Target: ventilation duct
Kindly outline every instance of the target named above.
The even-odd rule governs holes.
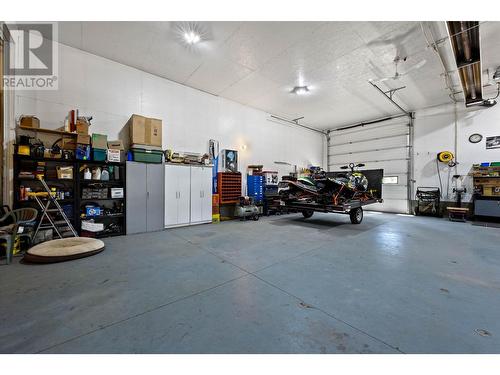
[[[482,91],[482,79],[481,56],[480,46],[479,21],[448,21],[447,26],[451,44],[458,70],[465,98],[465,104],[468,106],[479,104],[483,102]]]

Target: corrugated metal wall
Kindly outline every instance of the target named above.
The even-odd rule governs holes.
[[[384,176],[398,176],[398,184],[384,184],[382,190],[383,204],[368,205],[367,209],[390,212],[409,213],[409,196],[411,192],[408,187],[411,165],[411,129],[409,120],[404,117],[375,124],[343,130],[331,130],[328,148],[328,165],[329,171],[339,171],[341,166],[350,163],[363,163],[367,165],[363,169],[384,169]]]

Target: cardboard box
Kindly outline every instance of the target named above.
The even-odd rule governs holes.
[[[151,118],[147,118],[146,121],[146,133],[145,137],[147,142],[145,143],[153,146],[157,146],[162,147],[162,120]]]
[[[93,232],[99,232],[104,230],[104,223],[95,223],[90,221],[86,221],[84,220],[82,221],[81,222],[81,229],[86,231]]]
[[[44,153],[44,158],[57,159],[61,159],[62,155],[61,152],[54,154],[51,151],[51,149],[45,148]]]
[[[124,193],[123,188],[110,188],[111,198],[122,198],[124,197]]]
[[[33,116],[22,116],[20,120],[20,125],[21,127],[32,128],[40,128],[40,121],[37,117]]]
[[[134,114],[130,118],[127,123],[129,130],[130,139],[130,143],[134,143],[145,144],[146,140],[145,135],[145,129],[146,117]]]
[[[108,149],[107,152],[107,161],[112,162],[121,162],[121,150],[115,149]]]
[[[139,144],[157,146],[162,147],[162,120],[159,119],[149,118],[135,114],[133,114],[129,120],[127,124],[129,128],[130,138],[130,144]]]
[[[78,120],[76,124],[76,133],[79,134],[84,135],[88,135],[89,128],[88,123],[84,122],[85,121]]]
[[[119,150],[124,150],[123,142],[120,140],[115,140],[113,141],[108,141],[107,146],[108,144],[108,149]]]
[[[73,179],[73,167],[71,166],[66,166],[62,167],[58,166],[56,167],[57,173],[57,178],[60,179]]]
[[[107,135],[98,134],[94,133],[93,135],[92,133],[92,147],[98,149],[104,150],[107,149]]]
[[[91,141],[91,139],[90,135],[88,135],[78,134],[76,139],[76,143],[79,144],[90,145]]]
[[[62,139],[62,144],[61,148],[64,150],[75,150],[77,145],[77,141],[75,137],[69,137],[63,136]]]

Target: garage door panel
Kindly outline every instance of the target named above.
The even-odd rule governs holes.
[[[379,160],[381,161],[397,159],[403,159],[407,158],[408,151],[407,148],[402,148],[398,149],[394,149],[372,152],[364,152],[342,155],[335,155],[331,156],[331,160],[333,157],[336,163],[344,163],[344,164],[356,161],[364,162],[366,165],[366,162],[374,160],[376,161]]]
[[[371,128],[367,127],[360,130],[342,131],[335,131],[331,133],[332,138],[335,138],[335,141],[331,144],[339,144],[351,142],[352,140],[361,141],[368,141],[372,139],[385,137],[390,136],[406,134],[408,133],[408,127],[407,123],[402,123],[386,126],[379,126],[375,128]]]
[[[407,200],[395,199],[385,199],[383,203],[369,205],[365,208],[366,210],[384,212],[403,213],[407,213]]]
[[[397,199],[406,200],[407,194],[407,186],[405,185],[392,185],[384,184],[382,188],[382,198],[385,199]]]
[[[329,149],[330,154],[333,155],[352,152],[375,151],[380,149],[384,149],[396,147],[404,147],[406,142],[406,136],[397,136],[397,137],[378,139],[370,142],[352,143],[348,144],[332,145]]]
[[[362,169],[384,169],[384,176],[390,176],[401,173],[406,173],[407,169],[407,161],[405,157],[404,160],[393,160],[381,162],[373,161],[367,161],[365,164],[367,165]],[[341,171],[340,167],[346,164],[330,164],[330,171]],[[354,159],[353,162],[358,163],[358,159]]]

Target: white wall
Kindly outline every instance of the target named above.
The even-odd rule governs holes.
[[[415,186],[439,186],[439,182],[435,160],[438,152],[446,150],[453,151],[459,164],[456,169],[440,164],[441,175],[443,184],[443,200],[455,201],[455,196],[452,192],[453,188],[452,178],[453,174],[468,175],[473,165],[484,162],[500,161],[500,149],[493,149],[487,150],[485,145],[486,137],[500,135],[500,104],[491,108],[466,110],[461,102],[456,105],[457,119],[455,127],[455,105],[440,106],[417,111],[414,126],[414,176],[416,181]],[[467,194],[462,197],[467,201],[471,199],[472,187],[472,177],[463,177],[463,183],[467,190]],[[473,144],[468,141],[469,136],[475,133],[483,134],[483,140],[479,143]]]
[[[121,138],[128,142],[128,132],[123,127],[132,113],[163,119],[163,149],[170,148],[179,151],[207,152],[209,138],[219,140],[220,148],[235,149],[239,151],[240,163],[239,170],[245,174],[247,164],[263,164],[266,169],[279,171],[286,174],[291,171],[291,167],[275,165],[273,161],[285,161],[303,168],[311,164],[324,166],[324,135],[294,126],[268,121],[269,115],[265,113],[216,96],[211,95],[144,72],[61,44],[59,50],[59,91],[17,91],[16,96],[16,115],[31,114],[39,116],[43,128],[56,128],[61,126],[69,109],[78,108],[81,115],[90,115],[94,117],[91,128],[91,132],[108,134],[108,139]],[[242,152],[241,145],[246,145],[247,149]]]

